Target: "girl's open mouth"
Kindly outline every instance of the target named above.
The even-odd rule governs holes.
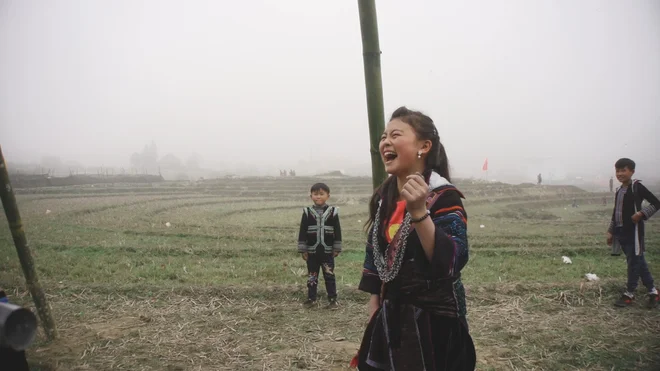
[[[385,163],[389,163],[393,161],[393,160],[397,158],[397,154],[395,152],[391,151],[386,151],[384,152],[383,153],[383,158]]]

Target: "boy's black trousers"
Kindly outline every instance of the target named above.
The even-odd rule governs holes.
[[[308,299],[313,300],[317,300],[317,290],[319,279],[319,273],[323,274],[326,289],[329,300],[337,297],[335,276],[334,271],[334,257],[333,253],[327,253],[318,251],[315,253],[310,253],[307,259],[308,279],[307,283],[308,291]]]

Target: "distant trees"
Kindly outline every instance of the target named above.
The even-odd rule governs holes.
[[[142,162],[141,155],[136,152],[137,153],[133,153],[130,157],[130,163],[131,167],[136,168],[138,168],[142,166]]]
[[[197,153],[193,153],[184,161],[172,153],[168,153],[159,159],[158,154],[158,149],[156,143],[152,141],[150,144],[146,145],[141,152],[135,152],[129,157],[131,168],[140,173],[146,172],[151,173],[161,172],[168,173],[171,178],[182,179],[187,177],[186,172],[190,170],[201,170],[202,157]]]
[[[44,156],[41,160],[41,166],[43,171],[47,171],[49,174],[57,172],[58,173],[62,171],[65,167],[65,166],[60,158],[56,156]]]
[[[130,157],[130,162],[132,167],[139,169],[149,169],[153,170],[157,169],[158,165],[158,153],[156,144],[152,141],[150,145],[145,145],[141,153],[134,152]]]
[[[74,161],[68,161],[66,162],[62,161],[60,157],[56,156],[44,156],[39,163],[33,173],[47,174],[50,176],[62,176],[71,175],[76,172],[80,169],[84,169],[84,166],[78,162]]]
[[[182,162],[179,158],[174,155],[170,153],[166,155],[158,161],[159,165],[164,169],[178,170],[183,168],[183,166]]]
[[[186,167],[187,167],[191,169],[199,169],[202,161],[202,159],[200,155],[194,152],[191,155],[186,161]]]

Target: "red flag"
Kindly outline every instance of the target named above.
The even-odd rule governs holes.
[[[482,169],[483,171],[487,171],[488,169],[488,160],[487,157],[483,165]]]

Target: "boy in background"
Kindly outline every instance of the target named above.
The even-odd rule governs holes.
[[[616,306],[623,307],[632,305],[634,300],[634,292],[637,287],[640,278],[648,290],[649,299],[648,308],[656,308],[660,301],[653,279],[644,256],[645,247],[644,240],[644,221],[648,220],[660,207],[660,201],[638,180],[632,180],[635,170],[635,162],[627,158],[621,158],[615,164],[616,176],[621,185],[616,191],[613,214],[607,234],[607,243],[612,246],[613,255],[620,250],[624,252],[627,262],[627,273],[628,277],[626,290],[615,303]],[[647,200],[650,204],[642,209],[642,201]]]
[[[341,230],[338,213],[338,208],[327,204],[330,194],[330,188],[325,183],[316,183],[311,187],[310,196],[314,205],[304,208],[300,224],[298,243],[298,252],[302,254],[302,258],[306,261],[308,270],[308,299],[303,303],[307,307],[312,307],[316,302],[319,271],[322,271],[329,302],[327,308],[334,310],[337,306],[337,298],[336,283],[334,271],[335,265],[334,259],[342,251]]]

